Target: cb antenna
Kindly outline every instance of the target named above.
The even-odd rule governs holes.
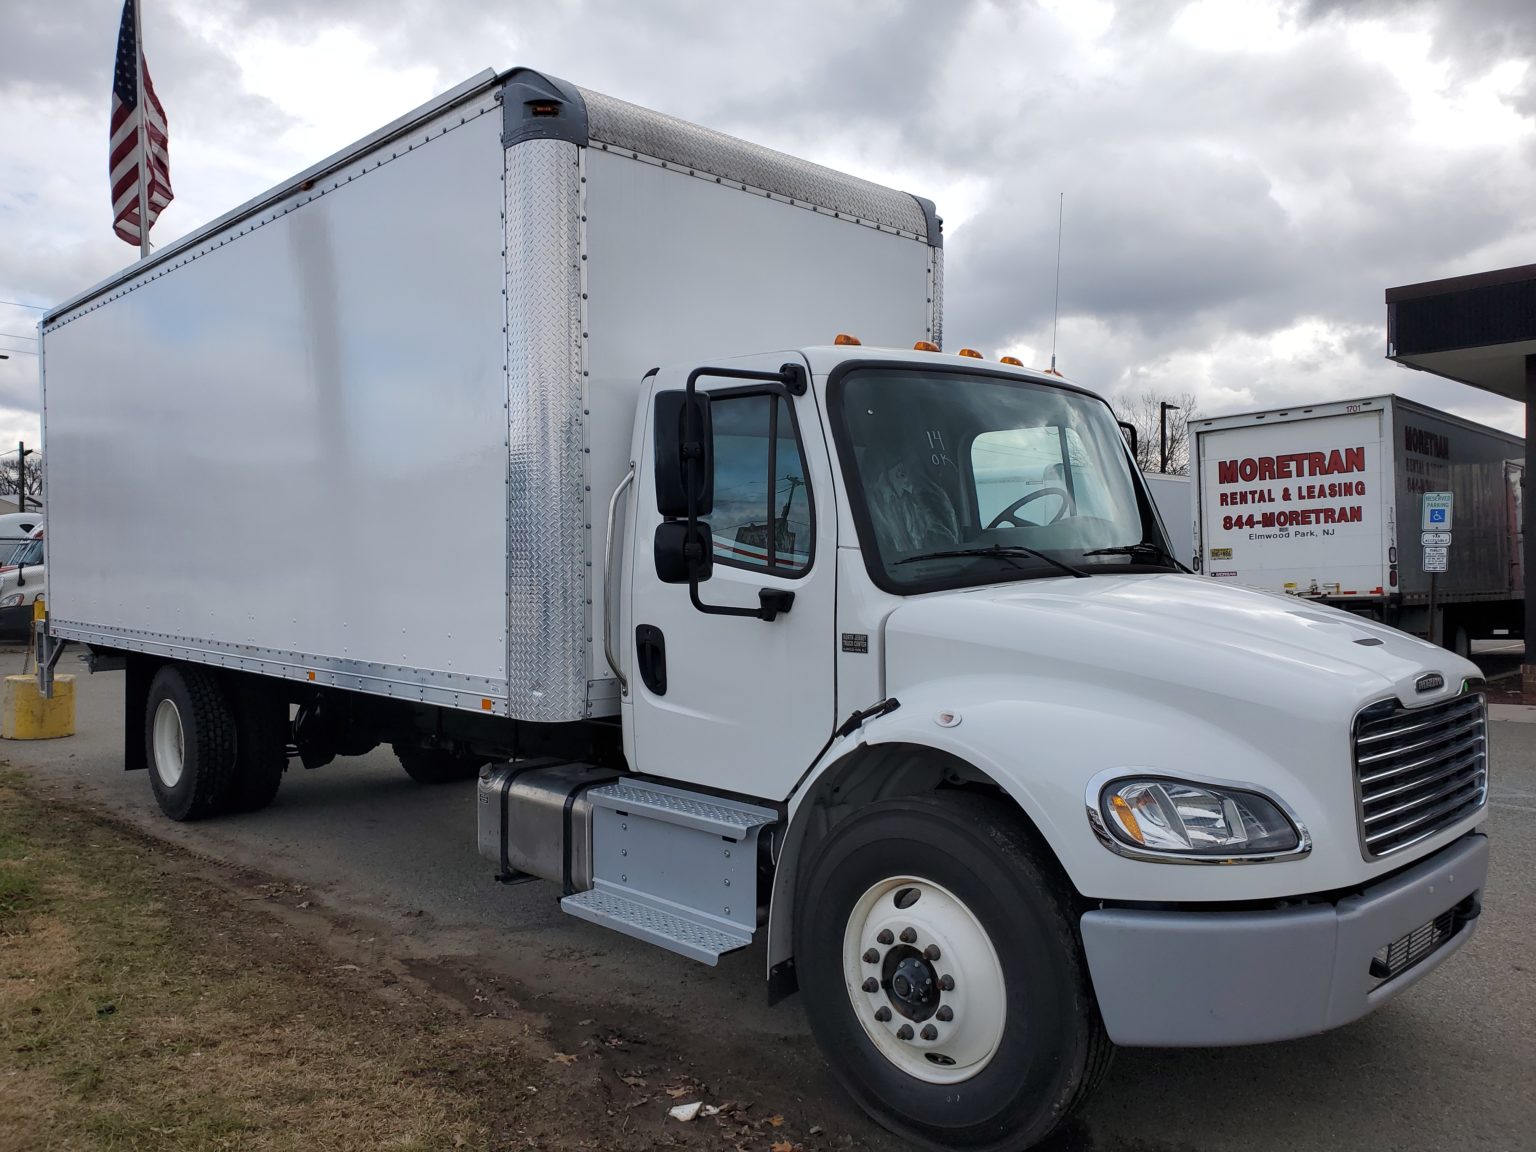
[[[1064,206],[1064,191],[1059,194],[1058,215],[1058,247],[1056,259],[1055,286],[1055,298],[1053,306],[1053,320],[1051,362],[1051,372],[1056,373],[1056,354],[1057,332],[1059,317],[1059,300],[1062,236],[1062,222]]]

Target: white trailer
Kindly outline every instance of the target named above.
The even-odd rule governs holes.
[[[834,1074],[879,1122],[929,1148],[1025,1149],[1059,1127],[1103,1077],[1113,1045],[1225,1045],[1307,1035],[1360,1017],[1438,965],[1472,935],[1486,870],[1484,708],[1472,665],[1392,629],[1182,573],[1107,403],[1057,376],[941,352],[941,233],[931,204],[520,69],[482,76],[48,313],[41,327],[50,547],[42,687],[66,641],[89,645],[94,666],[126,669],[125,767],[143,769],[165,814],[187,820],[269,804],[294,753],[309,768],[389,742],[418,781],[477,777],[479,845],[505,881],[552,881],[567,912],[706,963],[762,940],[773,998],[798,989]],[[397,525],[425,518],[440,526],[402,581]],[[120,563],[147,536],[157,540],[155,566]]]
[[[1167,533],[1174,556],[1185,566],[1195,565],[1193,485],[1187,475],[1173,475],[1147,472],[1144,477]]]
[[[1396,396],[1388,395],[1231,415],[1191,422],[1198,481],[1198,566],[1213,577],[1336,606],[1438,640],[1465,656],[1474,638],[1519,636],[1523,630],[1523,585],[1520,534],[1524,443],[1517,437]],[[1444,571],[1432,578],[1425,565],[1422,505],[1425,492],[1451,492],[1453,516]]]

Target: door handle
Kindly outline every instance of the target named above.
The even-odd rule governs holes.
[[[665,696],[667,689],[665,646],[664,635],[660,629],[652,625],[642,624],[635,627],[635,660],[643,683],[654,696]]]

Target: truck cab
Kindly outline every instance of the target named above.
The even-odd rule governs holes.
[[[1470,937],[1486,872],[1484,708],[1474,665],[1405,634],[1342,612],[1192,576],[1176,561],[1109,407],[1090,391],[1045,374],[965,356],[837,345],[658,371],[649,377],[616,506],[626,510],[608,650],[621,679],[625,759],[636,778],[744,804],[743,818],[760,820],[771,985],[804,993],[818,1038],[845,1056],[841,1079],[874,1112],[917,1134],[943,1131],[945,1087],[986,1078],[1002,1052],[1016,1069],[1055,1052],[1091,1081],[1101,1039],[1147,1047],[1244,1044],[1306,1035],[1354,1020],[1422,977]],[[703,893],[685,852],[658,874],[622,858],[567,910],[713,962],[689,934],[730,912],[725,890]],[[1035,1021],[1034,1055],[1025,1057],[1018,1013]],[[1045,965],[1048,995],[1028,990]]]

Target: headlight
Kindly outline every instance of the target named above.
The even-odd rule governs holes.
[[[25,599],[25,593],[19,591],[10,594],[0,599],[0,607],[8,608],[21,605]]]
[[[1111,837],[1110,847],[1133,855],[1229,858],[1302,854],[1310,848],[1307,837],[1277,803],[1257,793],[1233,788],[1168,779],[1134,778],[1112,781],[1098,795],[1096,830]]]

